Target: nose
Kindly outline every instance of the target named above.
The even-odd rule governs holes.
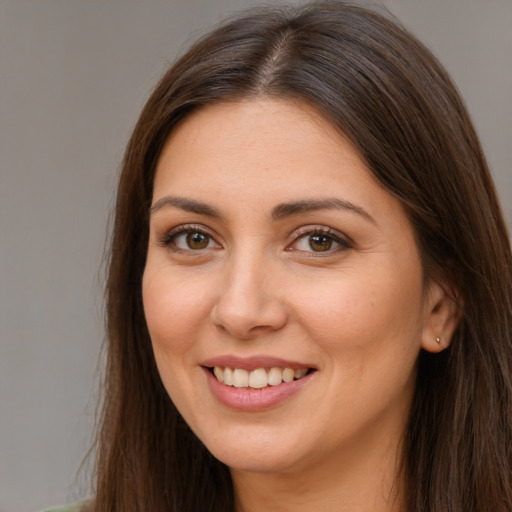
[[[251,339],[280,329],[287,323],[287,312],[285,304],[279,297],[279,283],[278,272],[272,270],[272,266],[260,260],[244,258],[227,266],[223,282],[217,300],[212,309],[211,315],[212,321],[218,328],[227,332],[238,339]]]

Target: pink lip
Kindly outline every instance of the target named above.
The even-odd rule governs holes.
[[[241,411],[254,412],[266,410],[277,406],[297,393],[309,382],[316,372],[310,373],[300,379],[287,383],[284,382],[276,386],[268,386],[262,389],[242,388],[238,388],[226,385],[217,380],[208,368],[203,367],[209,387],[212,393],[220,403],[229,408]],[[260,365],[255,368],[267,367],[264,365]],[[273,363],[271,366],[280,366]],[[239,365],[234,368],[241,368]],[[215,366],[224,366],[219,364]]]
[[[310,364],[291,361],[273,357],[260,355],[246,358],[232,355],[225,355],[212,358],[202,362],[200,366],[211,368],[217,366],[225,368],[226,367],[234,369],[236,368],[243,369],[250,371],[260,368],[270,368],[274,367],[295,369],[310,368],[317,369]]]

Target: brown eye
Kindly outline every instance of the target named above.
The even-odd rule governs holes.
[[[331,249],[333,245],[333,241],[330,237],[322,235],[312,235],[308,237],[309,248],[316,252],[322,252],[327,251]]]
[[[299,251],[306,254],[320,256],[320,253],[325,253],[324,256],[333,255],[343,250],[349,249],[353,247],[350,242],[345,239],[342,234],[327,227],[318,227],[312,226],[299,229],[299,235],[291,245],[287,247],[287,250],[295,251]]]
[[[211,235],[198,229],[186,227],[177,232],[170,234],[162,241],[162,245],[172,250],[189,251],[198,251],[214,249],[220,249],[221,247],[214,239]]]
[[[209,246],[210,238],[207,234],[199,232],[191,232],[186,235],[186,243],[189,249],[196,250],[204,249]]]

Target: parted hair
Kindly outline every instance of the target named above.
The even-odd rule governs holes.
[[[165,74],[144,106],[126,150],[119,181],[108,267],[106,298],[107,339],[103,402],[96,443],[95,496],[89,507],[96,512],[230,512],[235,508],[229,468],[212,456],[190,430],[164,390],[156,366],[143,310],[141,285],[147,251],[149,214],[156,165],[165,142],[176,125],[200,107],[216,102],[263,97],[304,101],[314,108],[355,145],[361,156],[382,187],[401,201],[413,226],[426,277],[448,283],[461,311],[461,320],[448,348],[438,354],[419,353],[415,394],[402,445],[407,512],[510,512],[512,508],[512,263],[509,238],[496,193],[482,150],[466,108],[449,76],[429,50],[388,15],[345,2],[329,1],[294,7],[264,8],[246,11],[227,21],[199,40]]]

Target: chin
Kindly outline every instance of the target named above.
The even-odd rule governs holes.
[[[268,473],[286,472],[299,462],[301,455],[297,452],[297,447],[302,445],[297,440],[293,441],[290,437],[286,440],[277,435],[269,436],[269,433],[255,434],[246,433],[243,437],[239,437],[232,435],[226,435],[223,439],[207,440],[203,441],[207,449],[219,460],[225,464],[231,469],[245,472]]]
[[[215,457],[225,464],[232,470],[243,472],[258,473],[283,473],[291,470],[294,466],[294,462],[289,455],[271,454],[259,452],[257,453],[253,450],[248,451],[230,452],[226,451],[218,454],[212,452]]]

